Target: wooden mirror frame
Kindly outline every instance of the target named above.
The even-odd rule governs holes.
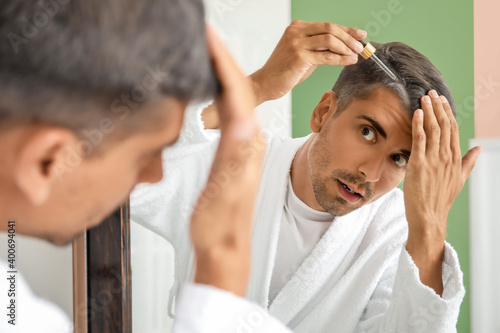
[[[129,203],[128,201],[96,227],[86,231],[73,241],[73,299],[74,333],[100,333],[107,332],[132,333],[130,241],[130,230]]]

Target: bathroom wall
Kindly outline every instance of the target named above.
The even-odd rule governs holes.
[[[500,161],[500,60],[500,44],[491,41],[496,39],[499,30],[497,26],[498,18],[496,14],[500,11],[500,2],[493,0],[474,0],[474,70],[475,89],[474,102],[475,132],[476,139],[472,139],[469,146],[482,145],[483,151],[470,178],[470,243],[471,269],[470,273],[471,323],[472,332],[500,332],[500,319],[497,312],[500,307],[500,266],[498,261],[500,229],[500,176],[498,172]]]
[[[475,137],[482,138],[500,137],[500,43],[497,42],[498,38],[498,14],[500,11],[500,2],[496,0],[476,0],[474,3],[474,72],[475,88],[474,105],[475,127]]]

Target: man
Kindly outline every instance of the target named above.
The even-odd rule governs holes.
[[[394,81],[372,61],[360,59],[357,64],[345,67],[332,91],[326,92],[311,115],[312,135],[294,140],[278,138],[268,131],[266,156],[255,214],[252,247],[252,270],[246,298],[262,305],[295,332],[449,332],[454,330],[464,292],[461,273],[455,251],[445,241],[447,216],[452,203],[462,188],[480,152],[480,148],[474,148],[462,158],[459,145],[458,127],[454,117],[454,103],[447,85],[437,69],[420,53],[402,43],[376,44],[378,57],[397,75]],[[132,195],[132,218],[168,239],[176,250],[176,281],[189,280],[192,270],[189,263],[192,255],[187,238],[187,222],[194,206],[193,193],[199,193],[207,177],[213,181],[210,189],[203,194],[208,198],[215,197],[231,177],[230,172],[207,176],[216,141],[210,132],[199,132],[201,107],[187,123],[190,140],[183,140],[178,148],[166,151],[165,156],[175,161],[175,169],[157,185],[139,187]],[[266,65],[251,76],[258,103],[280,97],[313,72],[324,51],[346,46],[342,41],[344,34],[335,25],[295,21],[287,30]],[[214,107],[208,107],[202,116],[206,127],[216,127],[218,122]],[[404,195],[396,186],[405,179]],[[172,218],[181,223],[168,224]],[[192,150],[185,154],[186,144]]]
[[[248,277],[249,233],[263,150],[254,148],[251,154],[241,154],[244,147],[253,146],[260,134],[252,112],[253,98],[249,84],[214,33],[208,32],[209,55],[207,48],[202,1],[193,0],[99,1],[95,0],[33,3],[19,0],[4,3],[0,12],[0,60],[0,218],[0,230],[33,236],[58,244],[67,244],[79,233],[95,225],[126,199],[129,192],[138,182],[155,182],[162,178],[161,150],[178,139],[186,103],[213,97],[219,88],[211,61],[220,80],[221,91],[217,98],[221,131],[220,145],[212,171],[215,175],[228,166],[238,170],[219,197],[201,201],[197,215],[192,218],[192,234],[198,260],[196,282],[205,283],[190,285],[186,290],[187,297],[197,297],[196,306],[190,307],[188,298],[178,332],[199,332],[197,325],[208,330],[221,328],[224,323],[198,317],[196,310],[209,310],[216,316],[225,309],[212,306],[216,303],[231,309],[235,313],[253,311],[258,307],[234,296],[244,291]],[[30,313],[22,313],[23,304],[17,304],[22,307],[16,322],[8,323],[4,315],[1,330],[44,331],[42,323],[30,322]],[[266,316],[262,322],[273,331],[285,330],[276,321]],[[230,236],[234,242],[229,245],[223,242]],[[231,212],[224,212],[221,207],[232,207]],[[241,186],[248,190],[235,193]]]

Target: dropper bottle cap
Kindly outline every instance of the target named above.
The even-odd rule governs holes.
[[[375,53],[376,49],[373,45],[369,43],[365,43],[364,41],[360,41],[364,47],[363,51],[361,52],[361,56],[366,60],[368,59]]]
[[[364,41],[360,41],[364,47],[363,51],[361,52],[361,56],[366,60],[370,59],[370,58],[388,75],[395,81],[399,81],[398,80],[396,76],[379,58],[375,55],[376,49],[372,44],[363,42]]]

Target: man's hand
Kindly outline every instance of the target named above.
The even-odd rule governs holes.
[[[332,23],[294,21],[287,28],[272,54],[264,66],[250,76],[255,99],[255,107],[269,100],[274,100],[282,97],[298,84],[306,80],[319,65],[338,65],[345,66],[355,64],[358,60],[358,54],[362,52],[364,46],[358,41],[366,38],[367,33],[362,30],[346,27]],[[206,128],[219,128],[219,122],[216,107],[212,105],[203,110],[202,117]]]
[[[332,23],[314,22],[307,22],[295,20],[288,26],[272,54],[264,66],[251,76],[253,82],[257,103],[280,98],[290,91],[294,87],[308,78],[318,65],[338,65],[345,66],[355,64],[358,60],[358,54],[362,52],[363,47],[359,40],[365,39],[367,35],[365,31]]]
[[[199,283],[209,284],[241,296],[245,295],[250,269],[251,231],[255,201],[260,180],[262,161],[265,149],[265,141],[261,133],[253,110],[254,102],[249,80],[245,77],[211,27],[207,27],[207,36],[209,47],[217,73],[222,85],[222,93],[216,100],[218,115],[220,119],[221,137],[206,187],[199,198],[192,217],[190,231],[197,259],[195,281]]]
[[[422,110],[418,110],[414,113],[412,125],[412,133],[413,139],[411,156],[407,168],[404,186],[404,195],[406,214],[409,230],[407,249],[419,270],[421,282],[432,288],[441,295],[443,290],[442,279],[442,266],[448,214],[453,202],[462,189],[481,151],[481,147],[472,148],[462,159],[460,147],[458,124],[453,116],[450,105],[444,96],[440,96],[432,89],[428,95],[421,99]]]

